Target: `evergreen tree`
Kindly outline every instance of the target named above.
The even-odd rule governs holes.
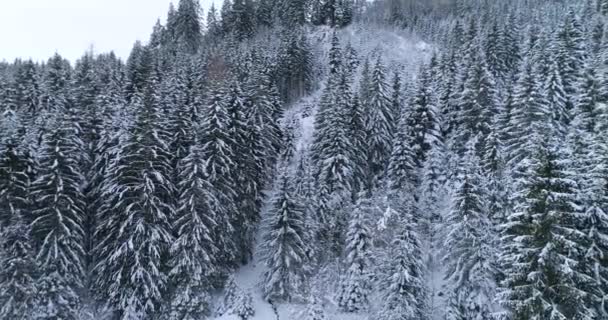
[[[511,200],[515,203],[515,207],[503,229],[502,241],[505,245],[500,261],[506,266],[505,278],[502,283],[503,290],[500,296],[502,304],[515,319],[592,319],[593,313],[589,306],[581,303],[587,294],[583,288],[591,279],[577,268],[578,260],[584,249],[579,239],[583,237],[577,226],[580,222],[576,193],[578,187],[567,171],[571,165],[570,158],[563,151],[559,153],[550,148],[544,138],[538,133],[530,137],[536,144],[529,149],[529,156],[520,163],[519,170],[522,174],[516,181],[517,190]]]
[[[313,66],[312,55],[306,35],[303,31],[286,31],[282,38],[281,44],[282,46],[279,50],[279,60],[278,64],[279,76],[279,89],[283,97],[286,101],[290,101],[300,97],[311,91],[313,84]]]
[[[460,93],[459,106],[459,130],[456,134],[453,148],[461,155],[464,150],[464,145],[475,136],[479,134],[481,138],[477,147],[480,156],[485,148],[485,137],[490,134],[492,121],[498,109],[499,105],[497,97],[496,86],[493,76],[489,71],[483,56],[479,56],[476,60],[475,65],[470,68],[464,86],[464,90]]]
[[[459,166],[460,172],[457,178],[455,193],[450,211],[447,216],[446,227],[447,225],[445,244],[446,255],[443,260],[447,267],[446,279],[448,280],[449,299],[446,314],[447,319],[488,319],[494,311],[490,302],[493,301],[496,286],[494,282],[495,274],[494,258],[496,254],[494,250],[492,237],[493,233],[486,197],[488,193],[481,169],[480,160],[476,154],[476,140],[472,140],[468,144],[466,153]]]
[[[597,134],[585,137],[590,141],[586,144],[589,151],[578,156],[576,163],[576,171],[581,185],[580,192],[584,213],[584,221],[580,227],[586,236],[586,248],[584,252],[584,259],[579,268],[593,279],[586,289],[593,294],[588,295],[585,303],[595,309],[598,316],[603,317],[608,316],[608,293],[606,289],[608,282],[608,238],[608,203],[607,167],[605,163],[607,153],[605,139]]]
[[[427,309],[427,300],[425,284],[425,269],[422,258],[421,243],[413,217],[409,212],[401,212],[399,218],[400,230],[388,249],[386,270],[382,276],[381,281],[383,303],[380,312],[380,318],[388,320],[426,319]]]
[[[29,60],[22,63],[18,66],[14,76],[15,90],[15,101],[17,105],[17,109],[23,113],[26,121],[33,124],[38,115],[40,92],[40,86],[38,74],[39,71],[33,61]]]
[[[549,123],[552,115],[547,108],[543,94],[542,85],[538,79],[535,67],[531,61],[524,59],[513,90],[512,104],[509,110],[508,122],[503,130],[506,140],[506,149],[508,156],[507,160],[511,168],[524,157],[529,143],[531,143],[530,137],[532,133],[531,131],[535,123]]]
[[[222,29],[221,22],[216,8],[213,2],[207,14],[206,25],[206,34],[210,39],[215,39],[221,35]]]
[[[76,292],[84,286],[84,233],[83,224],[85,216],[85,199],[82,189],[83,176],[80,170],[80,155],[82,151],[82,142],[79,138],[79,128],[73,111],[65,108],[60,108],[56,112],[55,128],[44,135],[41,150],[37,160],[39,176],[32,186],[31,193],[35,202],[34,219],[32,223],[32,234],[37,252],[36,260],[41,269],[36,298],[36,308],[38,316],[43,319],[54,319],[53,317],[68,319],[77,319],[80,301]]]
[[[101,292],[101,298],[106,299],[116,312],[119,319],[139,319],[157,314],[163,301],[168,281],[165,266],[169,247],[173,240],[171,232],[170,220],[174,215],[174,208],[171,197],[175,190],[170,178],[172,171],[167,143],[166,124],[160,119],[159,100],[154,94],[159,85],[153,77],[143,98],[136,95],[132,100],[132,108],[136,110],[135,123],[129,130],[116,158],[112,163],[107,175],[108,183],[105,187],[104,194],[105,202],[97,236],[100,240],[96,248],[96,256],[101,257],[95,268],[96,284]]]
[[[553,114],[552,116],[552,120],[556,127],[556,132],[563,136],[565,136],[567,130],[567,126],[571,121],[567,103],[567,99],[565,90],[558,64],[554,61],[549,67],[549,74],[544,87],[547,101],[549,103],[549,107]]]
[[[0,237],[0,317],[7,319],[25,320],[31,319],[33,315],[34,299],[36,295],[36,284],[35,279],[37,275],[36,262],[34,258],[34,250],[31,245],[30,232],[30,228],[25,224],[22,213],[17,213],[11,216],[10,224],[1,228]]]
[[[174,37],[173,41],[183,50],[187,53],[196,53],[201,46],[202,28],[201,18],[202,10],[198,0],[180,0],[175,17],[175,30],[171,31]]]
[[[21,131],[23,125],[17,112],[12,109],[7,109],[2,115],[0,119],[0,133],[2,136],[0,139],[0,229],[9,225],[13,216],[20,215],[26,219],[32,219],[30,198],[29,194],[30,182],[30,177],[28,173],[28,168],[31,160],[27,151],[20,141],[22,137]]]
[[[307,307],[306,314],[304,319],[307,320],[326,320],[327,318],[318,298],[312,298]]]
[[[581,72],[583,69],[586,58],[586,51],[583,26],[581,24],[579,18],[573,10],[570,10],[566,16],[565,20],[561,26],[557,36],[557,60],[562,79],[567,100],[566,106],[567,110],[572,110],[575,102],[573,99],[575,97],[577,90],[576,86],[581,76]]]
[[[397,132],[393,140],[392,152],[387,169],[388,189],[394,191],[399,191],[406,190],[413,191],[418,184],[418,172],[415,160],[416,160],[415,155],[411,147],[410,138],[408,135],[407,118],[404,114],[400,119],[397,129]]]
[[[219,88],[213,87],[209,95],[209,100],[202,113],[201,136],[202,152],[204,161],[204,171],[208,176],[208,181],[215,189],[215,196],[226,213],[221,223],[214,233],[215,241],[220,249],[220,255],[219,260],[225,272],[229,270],[236,260],[237,254],[236,240],[232,236],[235,230],[232,224],[237,209],[235,201],[236,195],[234,175],[235,162],[234,140],[228,131],[230,120],[225,103],[222,92]]]
[[[237,258],[245,264],[251,255],[251,246],[254,234],[254,225],[260,220],[260,194],[262,187],[261,175],[264,168],[261,164],[263,156],[255,153],[264,151],[251,145],[261,139],[258,133],[258,128],[248,126],[246,114],[246,97],[241,88],[240,83],[234,82],[230,86],[226,96],[226,106],[230,121],[227,129],[232,141],[231,148],[241,161],[236,162],[236,170],[233,170],[234,188],[236,193],[235,204],[237,210],[230,223],[236,228],[233,237],[237,245]]]
[[[218,254],[219,250],[214,231],[222,221],[223,212],[214,194],[213,186],[209,183],[207,174],[204,169],[205,160],[202,153],[202,146],[197,142],[190,150],[190,154],[179,163],[179,180],[178,189],[180,195],[173,229],[177,239],[171,246],[170,274],[174,291],[171,306],[170,319],[198,319],[208,313],[208,291],[214,283],[209,279],[218,276]]]
[[[303,25],[306,21],[307,13],[307,0],[291,0],[289,1],[283,1],[281,2],[278,14],[280,18],[286,26],[299,26]]]
[[[415,156],[416,163],[418,167],[422,167],[427,158],[427,154],[437,142],[440,137],[440,123],[437,114],[437,100],[432,90],[431,83],[430,74],[428,70],[421,70],[421,76],[418,81],[416,92],[413,98],[409,109],[407,126],[409,129],[408,137]]]
[[[262,0],[258,1],[255,13],[256,17],[256,23],[258,27],[272,27],[274,23],[275,15],[274,17],[275,7],[275,3],[271,0]]]
[[[346,237],[345,264],[345,273],[342,277],[338,294],[338,304],[341,310],[348,312],[358,312],[366,310],[368,306],[371,289],[372,266],[371,257],[371,232],[367,222],[374,207],[369,198],[360,198],[354,210],[348,229]]]
[[[265,280],[264,293],[265,298],[275,301],[290,301],[296,295],[302,292],[307,276],[307,268],[309,247],[305,220],[305,210],[299,202],[299,198],[294,195],[293,187],[290,181],[291,177],[287,174],[286,169],[282,169],[281,175],[278,181],[278,190],[272,202],[274,207],[267,223],[267,230],[265,230],[262,247],[266,265],[268,269],[264,275]]]
[[[231,14],[231,26],[230,30],[234,33],[237,39],[241,40],[246,39],[252,36],[255,30],[255,20],[253,16],[254,12],[254,9],[252,0],[234,0],[232,5]]]
[[[390,98],[389,85],[386,79],[385,69],[379,58],[374,67],[371,75],[369,91],[367,92],[369,95],[365,101],[366,105],[365,125],[369,141],[369,151],[368,161],[372,175],[377,178],[381,177],[384,173],[385,168],[390,155],[394,128],[394,116]]]

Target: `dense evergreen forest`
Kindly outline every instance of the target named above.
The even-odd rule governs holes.
[[[25,61],[0,62],[0,320],[146,320],[261,319],[260,310],[271,306],[278,320],[376,319],[381,320],[608,320],[608,0],[227,0],[203,13],[197,0],[181,0],[153,28],[148,42],[136,42],[126,62],[112,53],[87,52],[73,63],[57,54],[44,62]],[[383,48],[351,44],[352,38],[365,30],[398,35],[424,45],[423,56],[410,65],[397,65]],[[242,268],[261,270],[253,291],[242,288]],[[397,56],[409,54],[397,47]]]

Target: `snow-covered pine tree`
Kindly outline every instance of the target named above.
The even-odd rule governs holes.
[[[497,113],[499,106],[496,84],[492,74],[489,70],[485,58],[482,54],[475,55],[475,64],[470,68],[464,83],[464,90],[460,93],[459,102],[459,130],[454,138],[452,147],[459,154],[463,154],[466,143],[476,135],[480,134],[477,149],[480,157],[485,149],[486,137],[490,134],[493,118]]]
[[[566,107],[569,112],[574,106],[577,89],[577,84],[580,80],[587,54],[587,50],[584,36],[585,33],[581,24],[580,19],[574,9],[570,8],[557,34],[557,60],[567,99]]]
[[[387,169],[387,178],[389,190],[398,192],[405,191],[411,196],[414,201],[413,192],[418,184],[418,170],[416,162],[416,156],[411,145],[411,137],[408,135],[409,131],[407,124],[407,117],[404,113],[400,118],[393,141],[392,150]]]
[[[420,72],[415,95],[412,99],[410,107],[407,113],[407,117],[408,121],[407,126],[409,129],[408,137],[412,144],[411,148],[415,154],[415,159],[418,167],[422,167],[427,158],[427,154],[439,138],[441,133],[440,122],[437,115],[437,99],[431,85],[430,70],[423,68]]]
[[[0,233],[0,318],[7,319],[24,320],[31,319],[34,314],[32,311],[35,305],[34,300],[36,293],[36,280],[37,272],[36,263],[30,237],[30,228],[25,222],[23,216],[23,212],[17,212],[12,214],[8,225],[2,227]]]
[[[255,311],[253,303],[253,299],[251,293],[241,290],[235,302],[235,306],[234,313],[237,316],[242,320],[247,320],[251,318],[255,315]]]
[[[586,249],[581,241],[585,236],[578,227],[582,221],[577,200],[577,185],[568,170],[574,165],[564,145],[549,144],[539,123],[532,129],[534,134],[528,138],[532,141],[525,157],[520,161],[516,183],[516,190],[511,199],[515,206],[507,221],[503,226],[502,241],[504,245],[499,262],[505,267],[505,278],[501,284],[502,289],[498,299],[510,317],[516,319],[593,319],[594,311],[589,305],[582,303],[587,295],[585,284],[592,279],[577,267]]]
[[[201,40],[203,29],[201,16],[203,12],[198,0],[180,0],[178,6],[175,17],[175,30],[168,30],[172,32],[174,37],[172,40],[176,46],[177,46],[186,53],[193,54],[197,52],[201,45]]]
[[[307,281],[310,246],[307,234],[304,207],[298,202],[302,199],[295,196],[290,176],[286,168],[282,168],[278,182],[276,193],[272,202],[272,211],[265,224],[267,228],[264,233],[262,247],[265,264],[268,268],[264,275],[264,297],[269,300],[276,301],[289,301],[304,291]]]
[[[359,199],[355,207],[347,229],[344,268],[345,269],[341,279],[337,296],[338,305],[342,311],[349,312],[361,312],[367,310],[371,292],[372,266],[371,251],[372,247],[371,232],[369,224],[370,215],[372,215],[374,210],[374,205],[370,199],[362,195]]]
[[[157,315],[165,297],[168,279],[165,267],[169,247],[173,240],[170,222],[175,213],[171,197],[174,192],[171,176],[172,171],[167,140],[166,124],[161,117],[160,104],[155,94],[158,84],[154,75],[148,83],[145,96],[134,95],[131,102],[133,110],[136,110],[135,123],[129,130],[116,158],[111,164],[107,176],[108,182],[104,187],[103,221],[99,221],[100,225],[97,232],[100,240],[95,249],[96,256],[100,258],[95,268],[95,283],[101,294],[99,298],[106,300],[120,320],[131,320],[145,318]]]
[[[508,166],[512,170],[525,156],[531,142],[530,137],[533,133],[531,131],[535,123],[550,122],[552,117],[552,113],[548,109],[545,98],[543,94],[542,85],[538,78],[537,69],[532,60],[525,58],[521,65],[513,91],[512,101],[509,111],[508,122],[503,129],[503,134],[507,140],[505,140]]]
[[[353,98],[352,103],[348,105],[349,108],[346,113],[347,115],[347,125],[348,131],[347,135],[350,141],[350,149],[352,172],[352,178],[351,187],[353,198],[368,185],[371,183],[365,179],[369,177],[367,167],[367,160],[366,156],[368,148],[367,134],[366,133],[364,120],[365,112],[359,98],[355,95]]]
[[[467,144],[467,150],[459,165],[459,171],[450,211],[446,217],[445,230],[446,238],[444,243],[446,254],[443,261],[447,267],[446,280],[447,278],[448,303],[446,314],[446,319],[488,319],[495,310],[493,304],[496,289],[495,276],[495,260],[496,252],[493,239],[494,234],[490,217],[489,208],[486,197],[488,193],[476,147],[476,137]]]
[[[181,160],[178,167],[179,175],[178,191],[180,196],[178,201],[176,217],[173,227],[176,238],[171,247],[170,271],[171,285],[173,287],[172,298],[168,319],[191,320],[199,319],[209,313],[209,291],[214,283],[212,277],[218,277],[218,255],[219,249],[214,232],[222,222],[224,213],[214,194],[213,186],[209,183],[208,176],[204,169],[204,161],[201,144],[196,140],[188,156]]]
[[[233,0],[231,11],[230,29],[233,33],[236,38],[240,40],[246,39],[252,36],[255,30],[255,20],[253,14],[255,13],[252,0]]]
[[[586,241],[583,261],[578,268],[594,279],[587,284],[587,289],[592,293],[586,297],[585,303],[594,308],[600,318],[608,316],[608,278],[608,175],[608,167],[605,162],[608,156],[608,151],[605,137],[601,134],[587,134],[585,144],[587,152],[579,153],[577,159],[575,167],[580,185],[580,197],[584,213],[583,221],[579,227],[586,237]]]
[[[426,251],[424,257],[427,269],[430,273],[439,272],[443,267],[440,262],[442,253],[443,244],[442,229],[444,217],[449,198],[447,186],[448,174],[451,169],[449,167],[447,149],[444,143],[440,141],[429,151],[427,159],[421,171],[418,181],[419,185],[417,190],[417,209],[419,214],[413,216],[421,229],[421,235],[429,246],[430,250]],[[435,310],[438,306],[435,302],[436,294],[433,290],[439,290],[442,288],[432,288],[430,294],[430,302],[431,312]]]
[[[277,160],[278,154],[283,148],[282,138],[284,138],[282,130],[279,124],[279,120],[283,113],[283,106],[276,88],[269,73],[268,67],[264,66],[262,70],[255,71],[247,83],[247,109],[245,113],[247,120],[249,135],[256,133],[260,135],[255,141],[249,136],[249,141],[256,144],[257,152],[263,153],[263,170],[267,170],[273,167]]]
[[[245,113],[252,109],[246,110],[246,97],[242,90],[239,81],[231,83],[225,97],[225,104],[230,120],[227,130],[233,144],[230,146],[234,153],[236,167],[233,171],[234,187],[236,194],[235,203],[237,211],[230,221],[235,230],[232,236],[237,246],[236,257],[238,262],[246,263],[252,255],[251,248],[254,235],[254,227],[260,219],[262,176],[264,168],[262,163],[264,155],[259,153],[264,151],[254,145],[261,140],[260,128],[254,126],[255,118],[249,118],[253,121],[249,124]]]
[[[31,196],[35,200],[33,214],[34,219],[31,224],[33,240],[35,244],[36,258],[41,273],[38,279],[36,301],[36,314],[43,319],[61,318],[66,319],[77,319],[80,300],[76,292],[84,286],[84,234],[83,223],[85,215],[85,198],[82,192],[83,176],[80,169],[83,146],[80,136],[80,129],[73,110],[60,105],[56,107],[53,123],[54,127],[43,136],[42,146],[37,158],[39,177],[32,183]]]
[[[202,151],[204,160],[204,171],[208,176],[209,183],[214,187],[215,195],[226,214],[223,221],[215,231],[215,238],[221,253],[219,260],[224,272],[228,272],[234,265],[237,258],[237,244],[231,235],[235,232],[232,222],[237,210],[235,200],[236,196],[234,176],[235,161],[234,140],[229,132],[230,120],[224,100],[223,91],[220,86],[214,85],[209,94],[209,100],[202,113],[201,136]]]
[[[559,66],[555,60],[549,66],[548,70],[549,74],[545,81],[544,88],[546,96],[547,102],[552,113],[552,121],[556,127],[555,132],[563,136],[565,136],[567,132],[567,127],[571,120],[571,115],[568,110],[566,93],[559,68]]]
[[[364,110],[366,111],[364,119],[367,133],[369,146],[368,155],[369,170],[374,179],[380,179],[383,175],[390,155],[396,116],[393,112],[393,107],[391,103],[390,90],[390,86],[387,80],[386,71],[379,57],[372,70],[369,85],[370,87],[366,89],[368,97],[362,102],[366,104]]]
[[[28,167],[30,163],[29,154],[24,148],[21,141],[23,137],[21,133],[23,126],[18,113],[13,108],[7,108],[0,116],[0,224],[0,228],[8,226],[11,220],[14,215],[21,215],[25,219],[33,219],[31,212],[31,204],[29,195],[30,179],[28,172]]]
[[[327,320],[327,317],[323,309],[323,305],[322,307],[321,302],[317,297],[312,297],[308,303],[306,313],[303,319],[306,320]]]
[[[15,91],[15,101],[17,105],[17,110],[23,114],[24,119],[29,125],[34,124],[39,113],[40,86],[39,75],[39,69],[35,63],[31,60],[27,60],[22,62],[18,65],[14,75]]]
[[[382,267],[383,273],[380,277],[380,286],[382,290],[383,303],[379,313],[380,319],[387,320],[428,319],[428,306],[426,282],[426,275],[420,238],[417,231],[418,227],[411,213],[407,211],[411,208],[399,209],[398,226],[395,238],[386,252],[387,265]]]
[[[173,181],[177,181],[177,169],[178,163],[188,155],[194,139],[194,126],[197,125],[198,117],[198,111],[196,107],[195,100],[203,92],[195,92],[194,83],[195,80],[189,70],[193,62],[181,53],[175,58],[176,62],[167,73],[160,85],[161,110],[168,121],[168,128],[170,139],[168,142],[171,153],[171,161],[174,172],[172,176]]]

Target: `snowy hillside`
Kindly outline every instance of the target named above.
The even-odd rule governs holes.
[[[179,0],[153,28],[149,41],[135,43],[126,62],[112,53],[86,52],[80,60],[70,62],[57,53],[43,64],[26,59],[0,63],[0,320],[608,320],[608,0],[512,0],[506,1],[456,0],[227,0],[203,13],[198,0]]]
[[[387,61],[388,68],[392,70],[398,70],[404,78],[413,77],[419,67],[427,61],[432,53],[430,45],[420,40],[407,38],[395,32],[384,29],[366,29],[362,26],[350,26],[339,31],[343,43],[352,45],[356,52],[363,56],[372,56],[379,55]],[[235,275],[235,281],[238,287],[252,294],[255,314],[250,320],[298,319],[307,319],[307,306],[301,303],[276,305],[276,314],[271,305],[264,299],[261,284],[266,267],[263,258],[258,255],[261,235],[258,235],[257,245],[254,249],[254,258],[253,262],[241,268]],[[294,126],[297,139],[295,143],[297,152],[294,157],[298,158],[303,150],[309,150],[311,145],[314,126],[314,118],[323,87],[315,92],[302,98],[289,107],[282,122],[287,123],[298,123]],[[326,60],[331,46],[331,40],[333,29],[321,27],[312,31],[310,38],[316,49]],[[337,312],[337,306],[328,304],[323,306],[330,319],[343,320],[367,319],[367,315],[354,316]],[[240,320],[236,315],[225,315],[211,319],[220,320]],[[271,209],[267,203],[262,212],[262,222],[265,216],[272,213],[267,211]],[[335,298],[330,289],[327,296],[322,300],[334,302]],[[319,79],[323,84],[327,79]],[[265,230],[263,224],[259,230]],[[273,190],[269,194],[277,192]]]

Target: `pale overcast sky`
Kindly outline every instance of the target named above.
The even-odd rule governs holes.
[[[115,51],[117,55],[125,58],[136,40],[147,41],[155,22],[159,17],[164,22],[169,5],[172,1],[176,6],[179,0],[0,0],[0,60],[11,61],[16,58],[31,58],[38,61],[45,60],[57,52],[74,63],[92,44],[96,52]],[[213,1],[219,4],[222,0],[199,0],[204,9],[204,16]]]

